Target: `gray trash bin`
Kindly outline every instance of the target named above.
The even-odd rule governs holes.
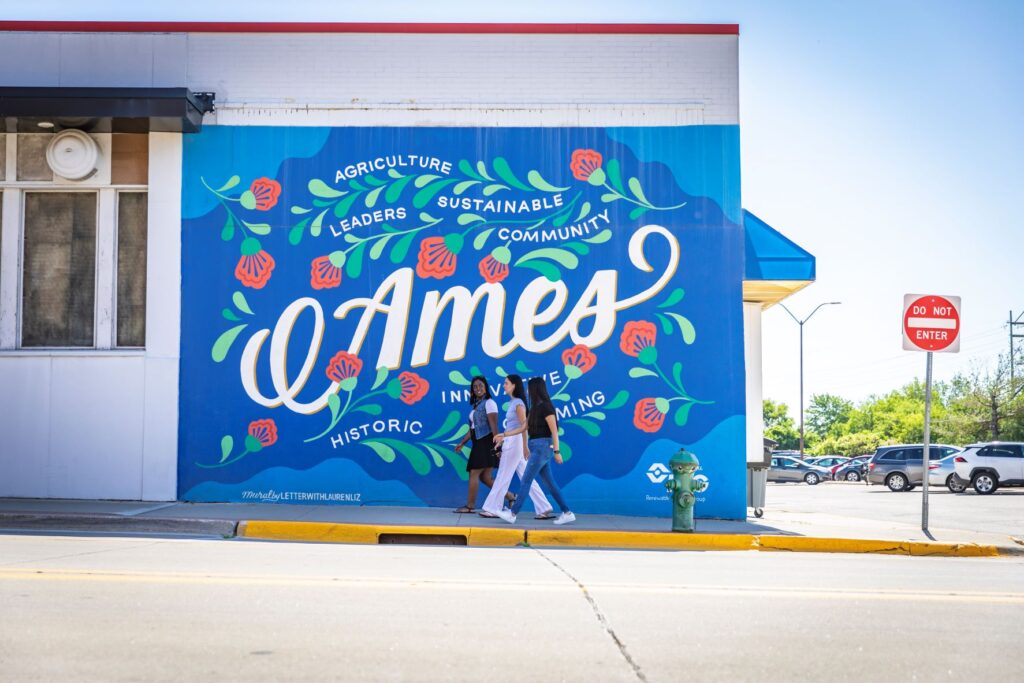
[[[747,486],[747,506],[754,509],[754,516],[760,519],[763,515],[763,509],[765,505],[767,477],[768,472],[767,468],[761,467],[748,467]]]

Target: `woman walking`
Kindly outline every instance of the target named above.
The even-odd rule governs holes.
[[[502,448],[497,475],[480,513],[483,517],[497,517],[503,507],[510,484],[515,473],[523,480],[527,462],[525,456],[527,420],[526,397],[522,377],[514,374],[506,377],[504,384],[505,393],[511,398],[506,414],[504,426],[505,431],[496,435],[495,442],[501,444]],[[553,509],[535,480],[528,490],[536,512],[535,519],[549,519],[554,517]],[[520,496],[527,490],[520,488]]]
[[[492,398],[487,380],[482,376],[476,376],[471,380],[469,424],[470,429],[454,450],[460,454],[467,441],[473,441],[467,464],[467,470],[469,474],[467,504],[453,511],[459,513],[472,513],[475,509],[480,480],[489,487],[493,485],[493,478],[491,471],[497,464],[497,459],[494,453],[494,434],[498,433],[497,424],[498,406]]]
[[[559,444],[556,412],[550,400],[546,384],[542,377],[533,377],[528,382],[530,406],[528,413],[529,452],[527,464],[522,480],[521,490],[527,490],[538,477],[559,506],[561,513],[553,524],[560,525],[573,522],[576,518],[565,501],[552,473],[551,460],[561,465],[562,461]],[[525,502],[525,496],[519,495],[509,510],[502,510],[497,513],[499,517],[510,523],[515,523],[518,514]]]

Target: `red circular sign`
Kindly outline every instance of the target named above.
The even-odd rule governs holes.
[[[904,312],[903,327],[906,338],[917,348],[927,351],[939,351],[947,348],[958,338],[960,322],[959,314],[955,306],[945,297],[930,295],[921,297],[911,302]]]

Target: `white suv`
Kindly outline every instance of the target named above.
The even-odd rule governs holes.
[[[1001,486],[1024,486],[1024,442],[988,442],[968,446],[954,458],[955,474],[965,482],[969,482],[978,494],[990,494]]]

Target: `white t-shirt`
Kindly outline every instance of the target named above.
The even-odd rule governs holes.
[[[487,399],[485,405],[485,414],[498,414],[498,406],[493,399]],[[472,418],[474,410],[472,408],[468,414],[468,418],[471,426],[472,424]]]

